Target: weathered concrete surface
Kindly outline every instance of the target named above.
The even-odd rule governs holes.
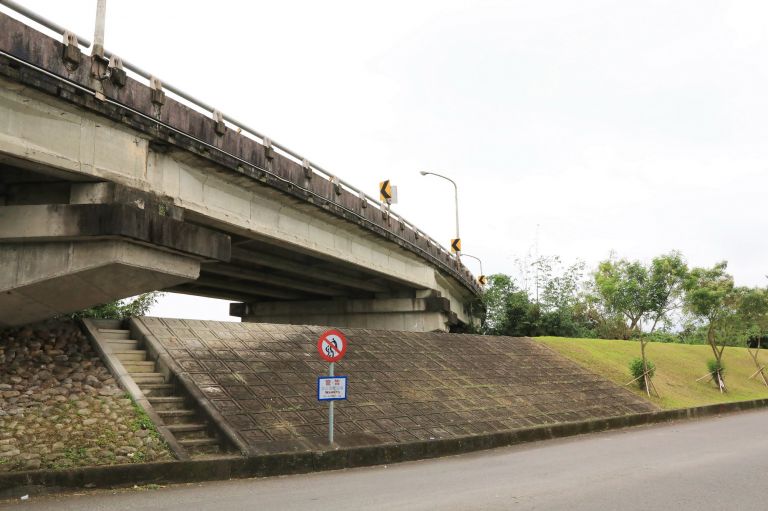
[[[456,314],[452,312],[449,300],[441,297],[429,296],[421,298],[338,299],[331,301],[317,301],[303,302],[299,301],[244,304],[232,304],[229,314],[240,317],[246,322],[288,324],[332,324],[340,327],[420,332],[445,331],[447,325],[457,324]]]
[[[336,407],[337,444],[342,447],[457,438],[545,425],[653,411],[654,407],[625,390],[590,373],[530,339],[448,334],[393,332],[345,328],[350,344],[346,357],[336,367],[336,374],[349,376],[349,399]],[[167,352],[232,427],[249,443],[252,453],[299,451],[327,447],[327,405],[316,401],[316,377],[327,373],[328,364],[320,360],[315,344],[324,327],[231,323],[151,318],[136,319]]]
[[[759,475],[764,474],[768,436],[744,434],[762,430],[768,417],[766,410],[706,420],[611,432],[419,462],[350,470],[254,480],[225,481],[196,485],[185,484],[151,491],[103,492],[76,496],[64,495],[36,498],[33,494],[28,502],[9,503],[12,509],[59,511],[143,509],[168,511],[205,510],[251,511],[257,503],[259,510],[302,511],[310,509],[347,511],[370,510],[438,510],[445,511],[488,510],[584,511],[607,510],[639,511],[673,509],[680,511],[722,510],[759,511],[765,509],[765,487]]]
[[[187,256],[201,261],[206,260],[228,261],[230,257],[230,237],[211,230],[184,223],[147,209],[123,204],[47,204],[39,205],[0,206],[0,243],[23,243],[47,241],[86,240],[92,239],[119,238]]]
[[[199,276],[201,262],[209,260],[228,260],[230,256],[230,240],[228,236],[166,216],[148,199],[147,194],[130,194],[122,199],[130,203],[40,204],[19,204],[33,199],[26,194],[23,185],[5,186],[5,202],[12,204],[0,206],[0,325],[20,325],[75,311],[95,305],[153,290],[195,280]],[[57,186],[38,182],[37,187],[47,191],[47,200],[70,200],[92,202],[107,195],[115,199],[114,186],[88,185],[84,184]]]
[[[237,264],[203,266],[199,284],[173,286],[178,291],[256,303],[283,300],[310,301],[341,296],[351,299],[418,298],[424,291],[445,298],[450,305],[450,314],[443,314],[439,326],[442,331],[473,320],[466,304],[481,290],[469,271],[414,226],[393,219],[384,211],[298,162],[249,137],[217,124],[213,119],[168,97],[160,102],[147,86],[129,78],[123,87],[93,79],[91,58],[81,55],[78,63],[62,61],[63,45],[0,13],[0,48],[27,64],[50,71],[48,75],[6,56],[0,56],[0,179],[5,167],[57,175],[59,181],[108,181],[166,198],[193,223],[212,227],[237,238],[247,257]],[[404,320],[402,314],[392,313],[392,322],[432,329],[436,318],[430,311],[423,320]],[[294,264],[294,269],[273,262],[281,260]],[[296,274],[295,265],[304,265],[305,271]],[[232,276],[233,267],[243,278]],[[265,263],[264,252],[272,262]]]
[[[200,264],[197,260],[153,248],[122,241],[107,241],[0,244],[0,326],[21,325],[57,315],[74,312],[94,305],[156,289],[197,278]]]
[[[672,421],[718,416],[724,414],[768,407],[767,399],[704,406],[686,409],[664,410],[616,417],[575,422],[439,440],[429,440],[404,443],[275,454],[252,455],[247,458],[230,457],[201,460],[165,462],[136,465],[89,467],[64,470],[38,470],[0,474],[0,498],[45,494],[68,488],[110,488],[150,484],[189,483],[193,482],[297,474],[319,471],[380,465],[388,466],[395,463],[460,454],[544,440]]]

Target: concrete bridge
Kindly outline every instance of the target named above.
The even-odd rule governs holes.
[[[481,291],[472,274],[434,240],[372,198],[268,138],[227,121],[221,113],[179,100],[154,77],[144,82],[141,71],[127,73],[119,60],[87,55],[74,35],[64,34],[62,43],[0,12],[0,326],[22,324],[152,290],[163,290],[234,300],[230,312],[246,321],[313,324],[420,331],[455,330],[472,321],[468,304]]]

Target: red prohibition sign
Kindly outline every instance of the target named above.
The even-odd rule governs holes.
[[[318,352],[323,359],[331,363],[336,362],[342,359],[347,351],[348,341],[344,334],[338,330],[332,329],[323,333],[318,340],[317,347]]]

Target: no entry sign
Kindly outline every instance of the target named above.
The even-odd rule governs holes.
[[[344,356],[346,352],[348,344],[347,338],[338,330],[329,330],[323,333],[318,340],[317,347],[318,352],[325,361],[332,363],[341,360]]]

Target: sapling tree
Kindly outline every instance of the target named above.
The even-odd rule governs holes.
[[[736,290],[739,294],[738,315],[739,322],[744,332],[741,336],[747,340],[747,348],[756,367],[756,371],[751,375],[750,380],[759,376],[764,385],[768,386],[768,379],[765,373],[766,366],[760,363],[759,358],[760,349],[768,336],[768,290],[759,288],[740,288]]]
[[[722,358],[728,335],[733,333],[733,327],[738,324],[735,320],[738,307],[739,295],[734,289],[734,281],[732,276],[726,272],[727,262],[723,261],[716,264],[711,268],[695,268],[691,270],[685,282],[685,307],[687,311],[706,325],[707,331],[707,343],[712,350],[715,363],[711,365],[709,374],[718,386],[721,393],[727,390],[724,382]]]
[[[595,289],[607,312],[621,315],[628,321],[628,334],[642,331],[641,321],[653,309],[649,290],[650,276],[647,268],[640,261],[614,260],[609,259],[600,263],[594,277]]]
[[[671,312],[682,307],[685,283],[688,273],[688,268],[680,252],[671,252],[671,253],[659,256],[653,259],[649,271],[649,284],[648,295],[649,305],[648,320],[652,322],[650,332],[655,330],[660,321],[664,321]]]

